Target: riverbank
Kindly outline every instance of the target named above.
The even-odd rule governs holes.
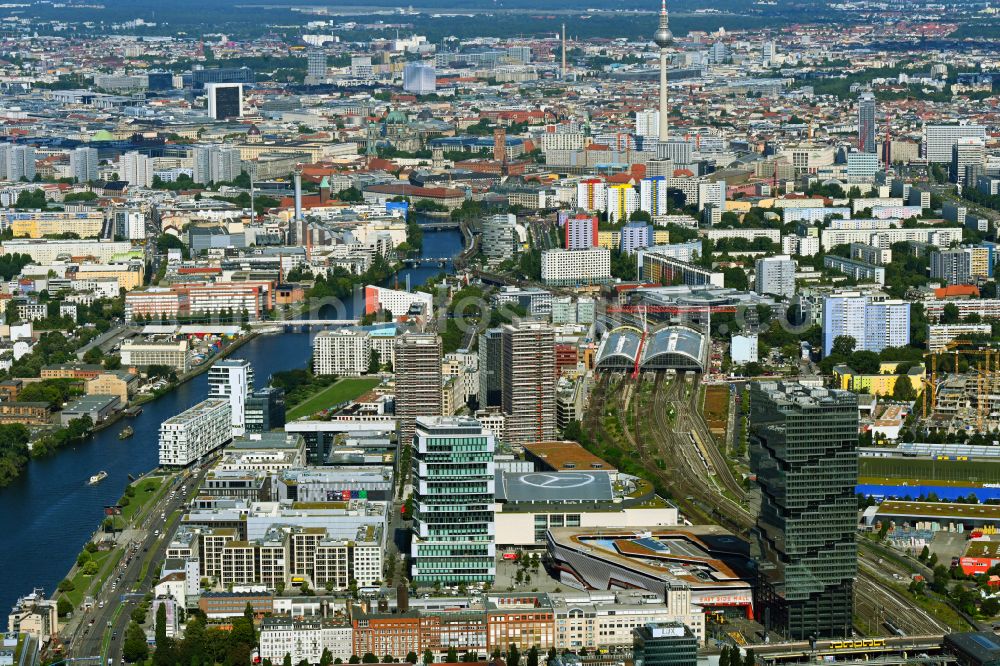
[[[204,399],[207,391],[207,369],[212,363],[208,362],[160,395],[142,396],[143,412],[129,421],[136,434],[125,442],[118,441],[116,428],[107,427],[94,433],[87,441],[60,450],[58,455],[30,460],[24,472],[7,487],[0,490],[0,514],[13,517],[5,527],[5,548],[0,549],[0,569],[6,573],[0,580],[0,605],[10,609],[19,597],[37,586],[51,592],[74,563],[82,545],[92,538],[95,526],[104,518],[104,507],[114,505],[121,496],[129,475],[139,477],[158,467],[158,437],[161,423]],[[276,335],[254,334],[227,348],[225,355],[239,354],[254,366],[257,380],[262,387],[273,373],[306,367],[311,354],[311,333],[299,331],[286,331]],[[458,256],[463,250],[463,236],[458,230],[425,232],[422,255],[426,257]],[[422,266],[403,269],[396,280],[415,288],[442,272],[440,268]],[[87,486],[86,480],[101,469],[108,472],[108,479],[95,486]],[[349,302],[345,314],[350,319],[357,303]],[[27,553],[44,552],[46,557],[23,557]]]

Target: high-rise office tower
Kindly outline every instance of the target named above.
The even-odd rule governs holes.
[[[307,73],[305,83],[307,85],[317,85],[325,82],[327,75],[328,61],[326,52],[321,49],[315,48],[307,51]]]
[[[280,388],[266,387],[252,392],[248,397],[246,402],[244,423],[246,433],[262,433],[285,427],[286,405],[284,390]]]
[[[410,62],[405,65],[403,75],[404,80],[403,87],[405,91],[419,95],[430,94],[436,92],[436,75],[435,68],[431,65],[421,62]]]
[[[130,185],[138,187],[151,187],[153,178],[153,160],[148,156],[138,152],[133,151],[122,154],[119,164],[119,179],[125,181]]]
[[[401,445],[409,444],[413,437],[415,420],[419,416],[440,416],[443,410],[442,399],[442,353],[441,342],[435,334],[428,334],[408,332],[401,335],[395,344],[395,411],[399,433],[399,441]]]
[[[666,0],[661,0],[661,8],[658,27],[652,38],[659,49],[660,85],[659,91],[658,140],[661,144],[667,143],[668,135],[668,108],[667,81],[668,47],[673,44],[673,36],[670,30],[666,6]]]
[[[209,83],[204,86],[208,100],[208,115],[212,118],[218,120],[225,120],[231,118],[238,118],[243,116],[243,83]]]
[[[501,326],[502,346],[502,408],[508,418],[505,430],[505,441],[514,445],[555,439],[556,431],[555,408],[555,340],[554,331],[550,325],[541,321],[526,319],[515,319],[514,324]]]
[[[756,479],[755,501],[759,502],[756,525],[753,530],[752,549],[759,570],[754,604],[764,625],[794,640],[850,636],[853,628],[853,582],[857,574],[857,547],[856,542],[857,502],[855,491],[857,480],[858,407],[855,393],[818,388],[790,382],[753,382],[750,395],[750,468]]]
[[[502,406],[502,332],[500,328],[490,328],[480,334],[478,340],[478,353],[479,385],[478,403],[481,408]]]
[[[762,45],[762,64],[766,67],[771,67],[774,63],[777,53],[776,43],[773,41],[765,41]]]
[[[217,362],[209,369],[208,377],[209,397],[229,398],[233,431],[234,436],[242,435],[245,431],[247,396],[253,391],[254,371],[249,361],[241,359],[224,359]]]
[[[858,104],[858,147],[861,152],[870,153],[877,153],[876,138],[877,127],[876,126],[876,103],[874,95],[870,93],[864,93],[859,97]]]
[[[452,584],[493,581],[495,577],[495,461],[495,436],[474,419],[466,417],[417,417],[413,447],[413,473],[414,507],[411,548],[412,580],[419,584]]]
[[[975,138],[986,141],[986,127],[982,125],[925,125],[924,156],[928,162],[939,163],[949,163],[953,156],[953,147],[961,138]]]
[[[98,172],[99,162],[97,149],[86,147],[79,147],[70,152],[70,168],[73,179],[77,182],[82,183],[96,181],[99,177]]]
[[[646,625],[633,629],[633,654],[635,666],[693,666],[697,664],[698,639],[685,624],[678,622],[665,622]]]
[[[977,138],[965,137],[958,140],[952,147],[952,154],[950,172],[951,181],[960,185],[970,183],[974,185],[979,176],[985,175],[984,167],[985,161],[985,145],[983,141]]]

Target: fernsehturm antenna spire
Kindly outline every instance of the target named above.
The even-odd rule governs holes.
[[[660,49],[660,56],[659,60],[660,72],[659,107],[658,140],[662,143],[666,142],[668,137],[668,112],[667,89],[667,63],[668,55],[667,48],[673,44],[673,36],[670,30],[666,5],[666,0],[661,0],[661,8],[659,16],[659,25],[652,39]]]

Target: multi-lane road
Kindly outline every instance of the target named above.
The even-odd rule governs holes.
[[[123,638],[132,612],[156,583],[168,543],[166,527],[169,520],[172,528],[176,526],[176,520],[170,521],[173,512],[179,512],[208,469],[203,469],[197,475],[186,473],[172,477],[169,488],[164,491],[154,505],[147,508],[144,518],[128,532],[130,538],[126,550],[101,589],[95,595],[95,607],[83,615],[82,619],[63,640],[68,643],[69,656],[77,658],[99,656],[107,663],[121,664]]]

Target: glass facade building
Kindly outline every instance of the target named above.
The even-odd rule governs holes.
[[[750,466],[758,484],[753,499],[760,504],[751,544],[758,571],[754,602],[760,620],[768,627],[794,640],[850,636],[852,628],[853,584],[857,571],[857,548],[855,538],[857,511],[855,488],[857,483],[858,397],[850,392],[809,387],[791,382],[753,382],[750,393]]]
[[[495,488],[495,436],[469,417],[420,417],[416,419],[413,452],[414,509],[411,546],[412,580],[421,585],[493,582],[496,573],[494,500]]]
[[[633,656],[635,666],[695,666],[697,662],[698,639],[687,626],[681,623],[672,622],[646,625],[633,630]]]

